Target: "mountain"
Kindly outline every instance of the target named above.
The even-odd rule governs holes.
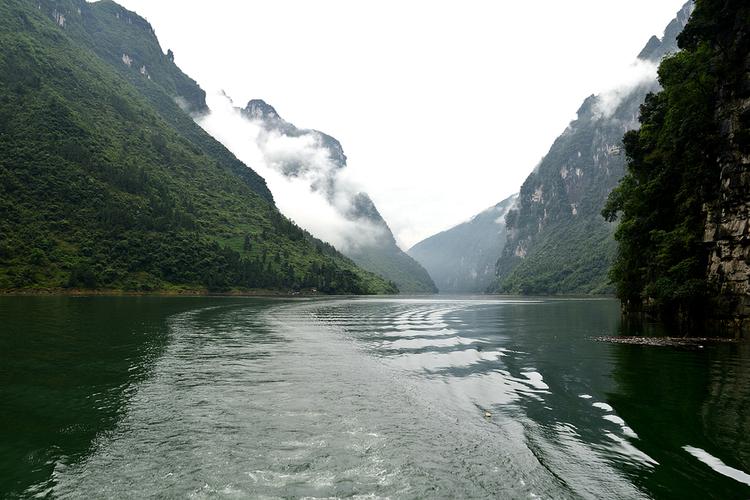
[[[392,293],[397,289],[390,283],[360,268],[329,246],[301,230],[280,214],[263,179],[194,123],[190,113],[206,113],[205,93],[175,65],[173,52],[163,53],[151,25],[139,16],[108,0],[91,3],[81,0],[5,0],[0,3],[0,157],[0,289],[93,288],[143,290],[203,290],[316,288],[331,293]]]
[[[437,289],[428,272],[417,262],[399,248],[389,227],[368,195],[346,181],[342,174],[347,165],[347,158],[339,141],[329,135],[316,130],[298,128],[280,117],[275,108],[262,100],[256,99],[249,102],[245,108],[240,110],[242,116],[260,127],[261,131],[254,140],[269,167],[287,178],[304,180],[312,191],[317,193],[343,218],[351,224],[349,230],[343,229],[337,235],[342,242],[338,248],[360,266],[395,283],[402,292],[413,293],[436,293]]]
[[[750,5],[744,0],[697,0],[694,14],[678,39],[681,52],[664,60],[658,70],[663,91],[648,97],[642,108],[640,129],[626,134],[624,142],[628,160],[627,174],[610,196],[603,214],[612,220],[619,219],[617,233],[618,253],[611,273],[626,312],[641,313],[674,323],[686,330],[697,330],[702,335],[716,326],[735,335],[747,335],[750,329],[750,184]]]
[[[516,206],[506,217],[508,232],[507,242],[497,263],[497,279],[491,287],[491,291],[530,294],[592,294],[613,292],[607,274],[615,255],[614,226],[603,219],[600,213],[608,195],[625,173],[625,157],[622,153],[622,138],[624,133],[638,127],[639,109],[647,94],[657,90],[656,65],[667,54],[677,51],[676,38],[687,22],[692,11],[692,3],[688,2],[668,26],[662,38],[652,37],[638,56],[634,69],[642,77],[628,85],[586,99],[578,111],[578,116],[556,140],[547,154],[522,185]]]
[[[495,265],[503,249],[506,239],[505,217],[516,201],[517,195],[514,195],[474,216],[468,221],[425,239],[412,247],[407,253],[425,267],[432,277],[441,293],[483,293],[495,278]]]

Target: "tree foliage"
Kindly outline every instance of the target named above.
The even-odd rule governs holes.
[[[206,288],[213,291],[256,288],[287,290],[313,287],[328,293],[395,293],[392,284],[359,268],[328,245],[316,240],[278,212],[262,179],[198,127],[177,103],[184,94],[199,109],[203,92],[163,55],[148,23],[111,2],[10,0],[0,3],[0,151],[0,289],[57,288],[61,287],[154,290],[177,288]],[[149,70],[141,72],[138,64],[126,65],[121,58],[126,52]]]
[[[681,51],[664,60],[659,69],[659,78],[663,91],[648,96],[641,108],[641,129],[625,135],[624,144],[628,162],[626,175],[609,197],[602,214],[609,220],[620,219],[616,234],[618,252],[610,276],[627,308],[634,311],[643,309],[669,317],[677,313],[697,312],[712,291],[706,279],[707,253],[703,240],[706,217],[705,207],[716,201],[719,193],[719,156],[724,144],[717,118],[717,107],[721,98],[719,88],[738,77],[740,67],[729,55],[728,46],[739,29],[748,29],[748,9],[741,0],[698,0],[692,17],[678,40]],[[747,58],[747,46],[743,53]]]

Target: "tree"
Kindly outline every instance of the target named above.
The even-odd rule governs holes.
[[[735,47],[746,59],[748,52],[747,37],[735,36],[734,26],[747,27],[748,7],[738,0],[697,0],[694,14],[678,41],[682,51],[664,60],[659,69],[659,78],[663,91],[648,96],[641,108],[641,129],[625,134],[624,144],[628,162],[626,175],[609,197],[602,214],[610,221],[620,218],[617,230],[618,252],[610,276],[627,310],[650,313],[666,319],[673,318],[690,321],[701,315],[707,297],[715,294],[706,278],[708,252],[703,243],[707,207],[716,202],[719,195],[720,168],[718,161],[721,151],[729,147],[721,133],[717,117],[722,87],[738,80],[738,74],[744,75],[744,69],[727,50],[727,40],[746,40]]]

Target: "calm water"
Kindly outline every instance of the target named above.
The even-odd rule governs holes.
[[[609,300],[551,300],[416,298],[289,300],[186,298],[39,298],[0,298],[0,497],[173,497],[554,498],[750,498],[750,345],[726,345],[681,349],[602,344],[588,338],[619,333],[619,303]]]

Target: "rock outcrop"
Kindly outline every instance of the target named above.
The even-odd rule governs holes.
[[[744,60],[744,73],[739,82],[729,82],[720,89],[720,98],[723,103],[717,113],[723,139],[727,145],[719,159],[720,173],[720,187],[719,200],[708,208],[706,231],[704,240],[709,250],[708,279],[719,293],[715,309],[717,321],[725,328],[737,334],[750,332],[750,111],[750,56]]]

